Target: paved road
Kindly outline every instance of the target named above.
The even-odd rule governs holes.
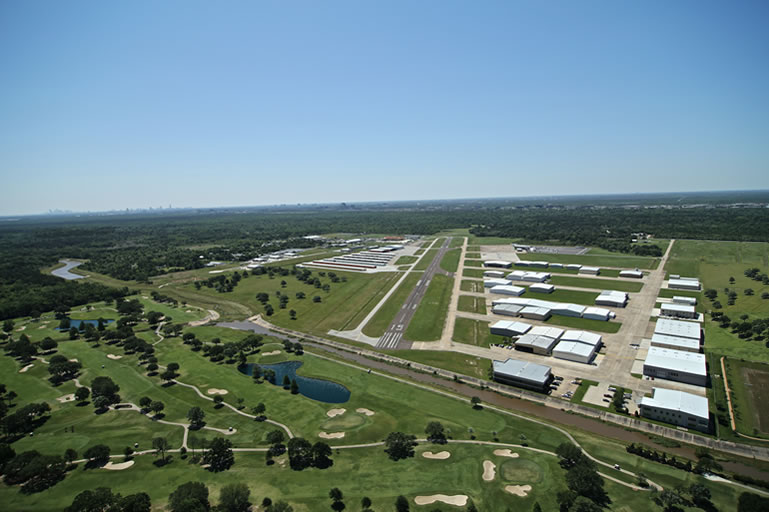
[[[375,347],[386,349],[407,349],[411,348],[411,342],[404,339],[404,334],[416,310],[425,294],[429,284],[436,273],[440,273],[446,275],[451,275],[440,268],[440,262],[447,251],[452,237],[447,237],[435,256],[433,260],[424,272],[421,278],[406,300],[401,308]]]

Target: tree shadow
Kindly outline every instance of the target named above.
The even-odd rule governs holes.
[[[172,381],[167,381],[162,384],[162,387],[167,388],[168,388],[176,384],[176,382]]]

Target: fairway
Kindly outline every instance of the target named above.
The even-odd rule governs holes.
[[[557,285],[604,290],[613,290],[631,292],[639,292],[642,288],[644,283],[636,282],[604,279],[600,279],[585,277],[573,277],[569,276],[553,275],[550,280],[551,284]]]

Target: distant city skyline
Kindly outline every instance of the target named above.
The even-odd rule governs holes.
[[[53,209],[85,212],[166,207],[197,208],[321,203],[769,189],[769,68],[764,63],[769,52],[769,2],[747,1],[736,5],[719,2],[684,0],[670,3],[556,2],[372,2],[184,1],[108,3],[92,1],[0,3],[0,154],[1,216],[45,213]]]

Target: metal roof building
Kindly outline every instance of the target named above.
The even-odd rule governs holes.
[[[543,282],[550,277],[550,274],[545,272],[536,272],[516,270],[506,276],[507,279],[513,281]]]
[[[575,317],[581,317],[587,308],[582,305],[567,303],[559,303],[552,307],[552,313],[557,315]]]
[[[570,270],[580,270],[582,267],[582,265],[580,264],[568,264],[564,267]]]
[[[584,274],[599,275],[600,273],[600,269],[599,267],[589,266],[583,266],[579,269],[579,273]]]
[[[651,346],[697,353],[700,353],[700,342],[698,339],[686,338],[655,333],[651,339]]]
[[[595,300],[595,305],[600,305],[616,307],[625,307],[628,300],[628,294],[624,292],[612,290],[603,290]]]
[[[528,333],[520,337],[515,343],[515,349],[518,350],[543,355],[550,355],[557,342],[556,338],[535,334],[530,331]]]
[[[518,316],[520,312],[525,306],[514,304],[506,304],[492,304],[492,313],[497,314],[509,316]]]
[[[608,321],[611,317],[612,312],[606,309],[602,308],[591,307],[587,307],[584,311],[582,317],[588,319],[592,319],[604,321]]]
[[[555,286],[551,284],[539,283],[535,283],[528,287],[529,291],[533,292],[542,293],[551,293],[555,290]]]
[[[660,309],[660,314],[666,316],[691,319],[695,319],[699,316],[695,309],[695,306],[683,304],[671,303],[662,303]]]
[[[487,270],[483,273],[484,277],[493,278],[504,278],[505,276],[505,271]]]
[[[490,325],[490,330],[491,334],[510,337],[524,334],[530,330],[532,326],[529,324],[523,322],[502,320]]]
[[[512,283],[511,282],[505,279],[496,278],[493,278],[489,279],[485,279],[484,282],[484,287],[489,288],[496,286],[503,285],[509,285]]]
[[[693,290],[700,290],[700,283],[698,279],[694,278],[677,278],[679,279],[670,278],[668,281],[668,288],[672,289]]]
[[[563,329],[557,327],[543,326],[535,326],[529,333],[531,334],[545,336],[553,338],[557,340],[563,335],[564,331]]]
[[[646,376],[677,381],[696,385],[705,386],[707,382],[706,361],[704,354],[662,348],[651,346],[643,366],[643,372]]]
[[[572,341],[590,345],[599,348],[602,343],[602,336],[598,334],[581,330],[568,330],[559,338],[563,341]]]
[[[551,315],[551,310],[548,308],[532,306],[525,306],[519,313],[521,317],[533,319],[543,321],[547,320]]]
[[[490,292],[495,294],[508,295],[519,296],[523,294],[527,289],[521,287],[509,285],[497,285],[490,288]]]
[[[643,272],[639,270],[621,270],[619,273],[619,277],[632,278],[639,278],[639,279],[643,277]]]
[[[692,305],[695,306],[697,305],[697,300],[695,297],[677,296],[672,297],[673,303]]]
[[[483,263],[485,267],[507,268],[511,268],[512,266],[512,262],[497,260],[488,260]]]
[[[552,351],[552,355],[557,358],[568,360],[585,364],[588,364],[593,360],[597,347],[573,341],[564,341],[562,340],[556,345]]]
[[[508,359],[504,361],[493,360],[493,376],[494,380],[506,384],[533,390],[544,392],[548,387],[553,378],[550,367],[526,361],[522,361],[514,359]]]
[[[651,397],[643,397],[639,405],[641,416],[705,432],[709,432],[709,406],[707,398],[689,393],[661,388],[653,388]]]
[[[659,318],[656,323],[654,333],[685,338],[695,339],[699,341],[701,338],[701,328],[699,323],[671,319]]]

